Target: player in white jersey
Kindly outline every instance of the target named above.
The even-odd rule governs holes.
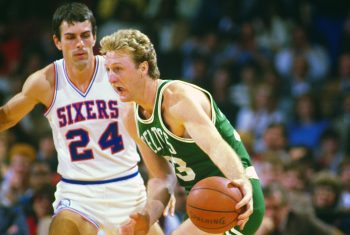
[[[93,50],[96,39],[96,23],[93,14],[84,4],[76,3],[68,3],[60,7],[55,11],[52,24],[54,33],[53,38],[55,45],[63,53],[63,58],[32,74],[25,82],[21,91],[0,108],[0,131],[7,129],[15,125],[39,103],[47,107],[46,115],[52,128],[55,146],[58,153],[58,171],[62,178],[57,187],[54,205],[55,214],[50,227],[50,235],[95,235],[101,227],[109,234],[118,234],[118,225],[129,222],[129,215],[134,212],[148,212],[148,223],[143,224],[139,230],[148,231],[149,225],[154,223],[164,209],[167,202],[175,180],[172,176],[171,169],[166,161],[161,158],[152,161],[145,159],[146,165],[153,165],[148,169],[151,178],[148,183],[149,194],[147,201],[145,187],[138,170],[137,164],[140,159],[134,143],[127,133],[121,120],[123,113],[123,104],[119,102],[118,96],[109,84],[104,63],[103,57],[94,55]],[[158,227],[154,227],[149,234],[162,234]],[[164,173],[164,168],[169,170]]]

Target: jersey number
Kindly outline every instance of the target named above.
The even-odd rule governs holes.
[[[75,130],[70,130],[66,133],[66,137],[68,140],[72,140],[68,146],[71,156],[72,161],[76,161],[92,159],[94,158],[94,154],[92,149],[86,148],[90,141],[89,135],[87,131],[83,129],[73,129]],[[118,122],[111,122],[102,134],[99,139],[98,143],[101,149],[103,150],[107,149],[111,149],[111,153],[113,154],[120,151],[124,149],[122,137],[119,133],[118,128]]]
[[[176,176],[184,181],[191,181],[195,179],[195,175],[194,171],[190,168],[185,165],[187,165],[186,162],[179,158],[170,157],[166,156],[165,158],[173,165],[176,171]]]

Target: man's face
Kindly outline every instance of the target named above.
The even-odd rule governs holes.
[[[282,196],[280,193],[276,192],[274,194],[269,197],[265,197],[265,201],[266,209],[265,215],[270,218],[271,218],[274,223],[275,227],[278,227],[282,225],[288,214],[289,210],[289,206],[285,204],[282,203]]]
[[[316,208],[329,208],[334,206],[336,202],[336,194],[330,186],[322,185],[320,185],[316,187],[313,194],[313,203]]]
[[[87,21],[81,22],[74,22],[73,24],[69,24],[65,21],[63,21],[60,27],[61,31],[61,39],[54,35],[54,41],[57,48],[62,51],[63,56],[66,62],[69,64],[73,63],[78,69],[83,69],[89,62],[93,57],[93,48],[95,44],[96,40],[95,34],[93,36],[91,22]]]
[[[131,55],[127,52],[123,51],[111,51],[106,53],[105,58],[105,64],[108,74],[109,81],[119,95],[121,100],[125,102],[130,101],[134,101],[134,94],[137,94],[137,91],[140,86],[140,82],[144,81],[142,78],[145,74],[140,68],[136,66],[133,60]]]
[[[264,136],[264,141],[267,146],[269,150],[279,150],[284,148],[285,146],[285,138],[283,135],[283,131],[281,128],[277,127],[270,127],[265,131]]]

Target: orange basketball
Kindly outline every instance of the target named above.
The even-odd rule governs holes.
[[[191,221],[201,230],[210,233],[222,233],[231,229],[237,224],[237,217],[240,212],[235,209],[236,204],[242,199],[242,194],[238,187],[234,186],[230,180],[223,177],[213,176],[214,177],[209,177],[197,182],[191,190],[187,198],[186,210]]]

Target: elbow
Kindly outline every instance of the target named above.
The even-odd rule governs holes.
[[[16,123],[17,122],[10,121],[7,117],[6,112],[5,114],[4,108],[0,107],[0,132],[2,132],[10,128],[11,127],[13,127]]]
[[[171,173],[167,174],[165,174],[162,176],[151,177],[148,181],[148,185],[154,188],[155,186],[158,190],[162,189],[166,189],[169,193],[170,194],[172,194],[174,191],[177,181],[175,174]]]
[[[2,132],[16,125],[16,122],[6,122],[5,120],[1,119],[0,120],[0,132]]]

